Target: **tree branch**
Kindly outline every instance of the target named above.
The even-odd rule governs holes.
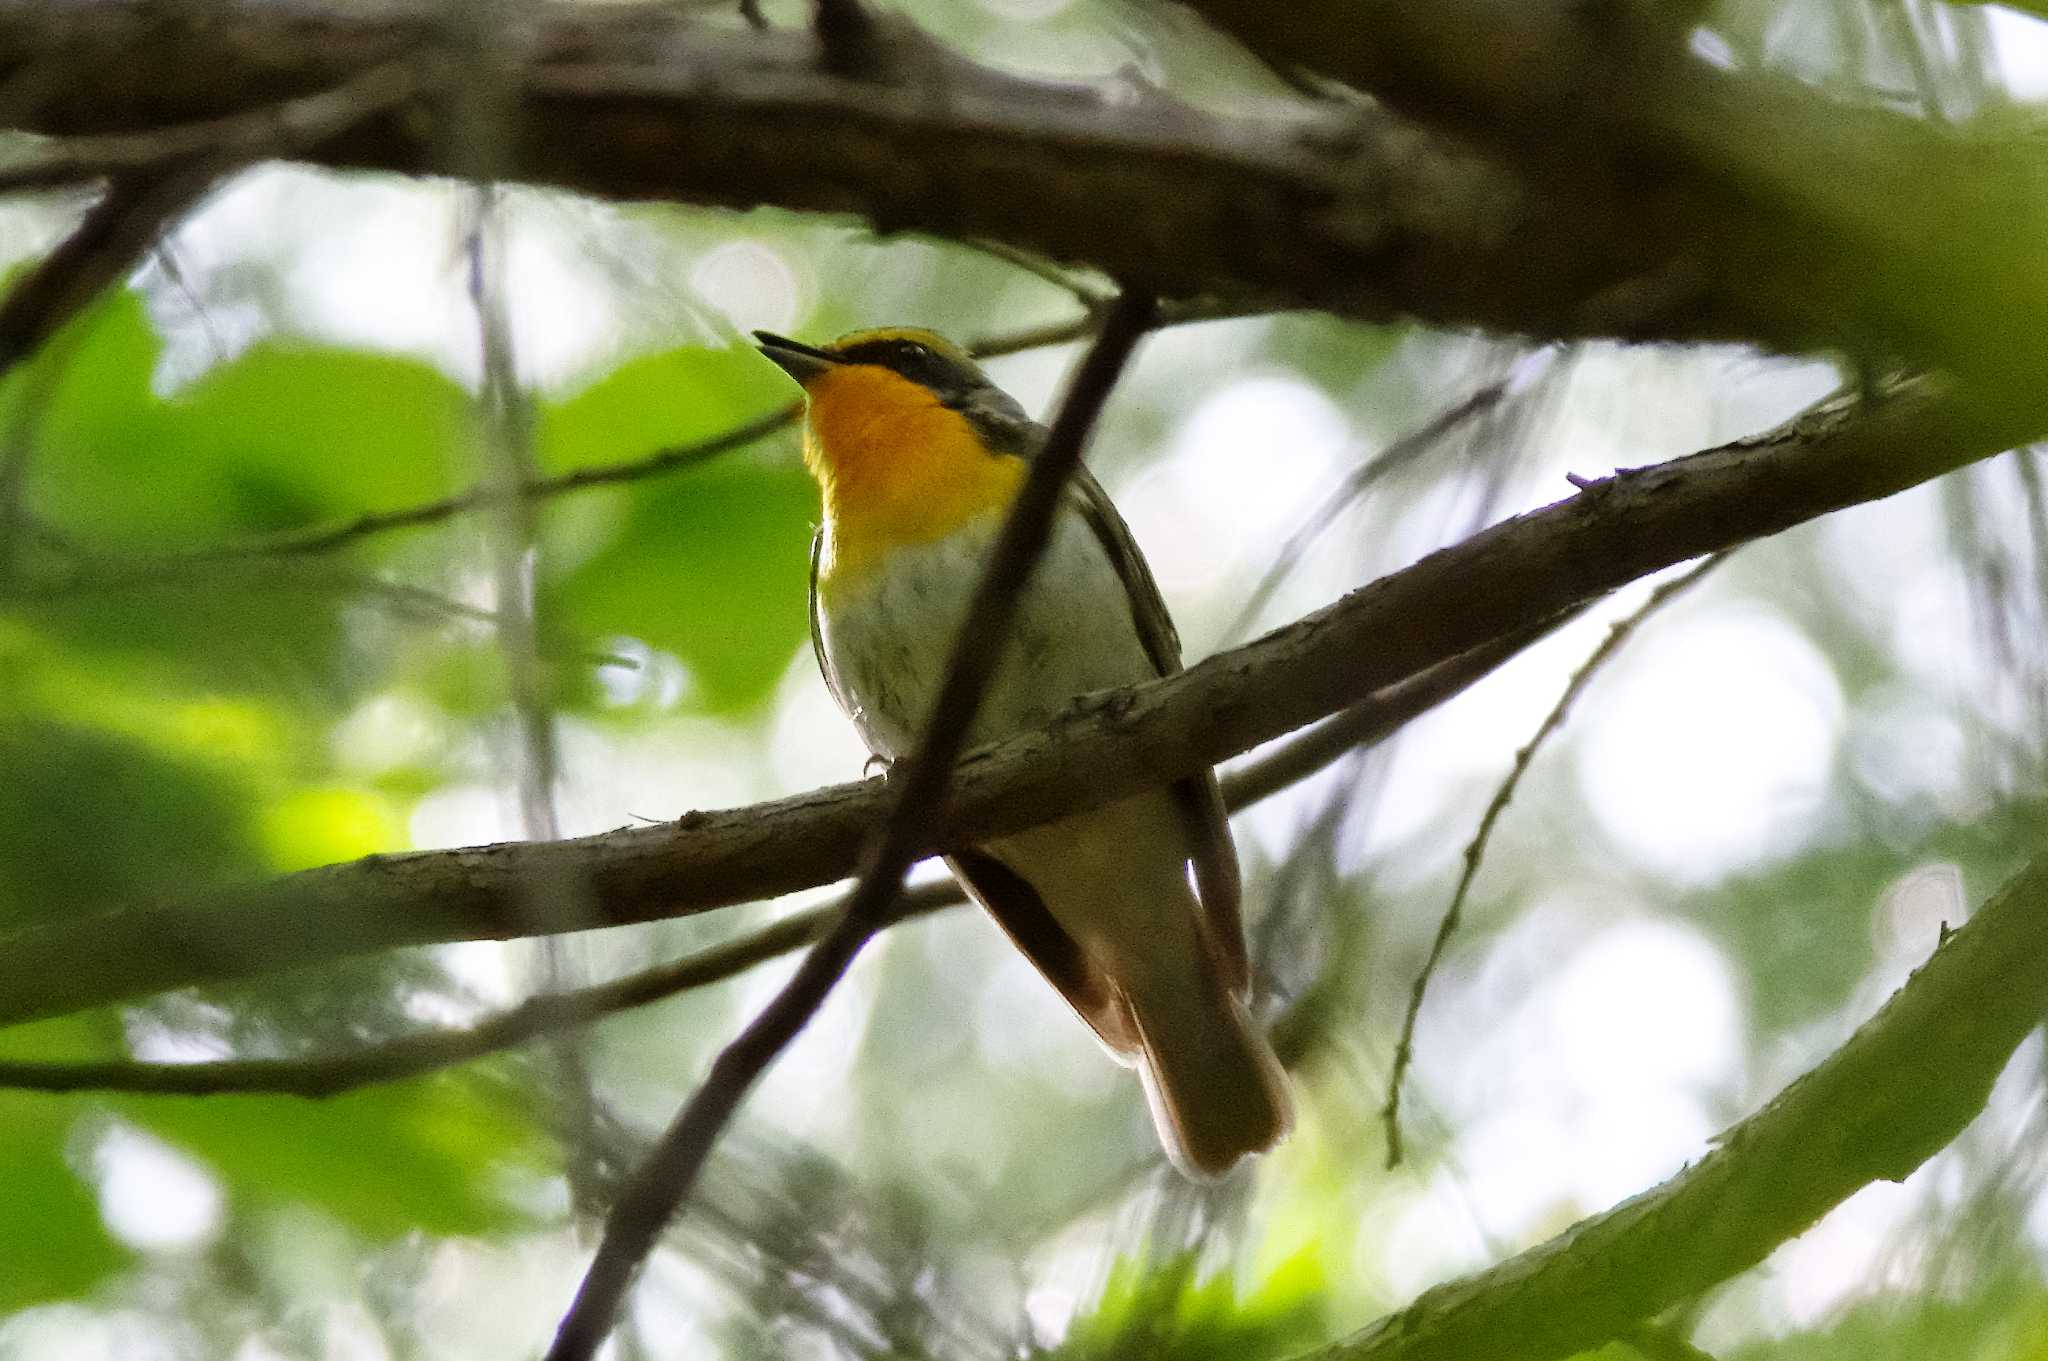
[[[984,695],[1002,659],[1019,603],[1052,534],[1065,492],[1098,416],[1139,340],[1155,319],[1156,304],[1148,297],[1126,293],[1112,305],[1064,400],[991,549],[951,649],[948,667],[917,747],[891,776],[894,802],[868,854],[859,881],[834,925],[775,998],[719,1056],[705,1080],[622,1190],[606,1222],[600,1246],[548,1353],[548,1361],[589,1361],[608,1334],[633,1277],[672,1218],[687,1200],[712,1148],[752,1085],[817,1012],[864,945],[885,923],[910,868],[923,851]]]
[[[2048,856],[2027,866],[1935,951],[1931,959],[1847,1043],[1751,1117],[1719,1135],[1706,1155],[1667,1182],[1490,1269],[1432,1289],[1405,1308],[1299,1361],[1460,1361],[1511,1356],[1520,1361],[1550,1361],[1586,1350],[1750,1267],[1872,1180],[1901,1180],[1955,1137],[1978,1114],[2013,1051],[2048,1011]]]
[[[538,997],[466,1028],[413,1034],[342,1054],[296,1058],[173,1063],[125,1060],[0,1062],[0,1087],[54,1093],[95,1090],[190,1096],[259,1092],[318,1098],[476,1060],[515,1047],[552,1030],[583,1025],[731,977],[757,964],[817,942],[844,911],[844,898],[795,913],[689,957],[571,992]],[[1286,740],[1222,778],[1223,800],[1236,813],[1320,771],[1350,751],[1375,745],[1414,718],[1463,692],[1555,626],[1547,624],[1451,660]],[[889,911],[889,925],[966,903],[956,883],[947,877],[902,891]]]
[[[2022,424],[1993,425],[1941,384],[1923,380],[1872,406],[1838,401],[1761,437],[1591,483],[1577,496],[1502,523],[1245,646],[1212,657],[1172,678],[1082,699],[1044,730],[1009,740],[965,762],[926,848],[979,840],[1108,801],[1231,757],[1462,653],[1524,630],[1641,576],[1914,485],[2037,436]],[[878,780],[834,786],[741,809],[690,813],[673,823],[566,840],[377,856],[163,903],[45,921],[0,938],[0,1023],[53,1015],[162,989],[235,979],[387,948],[522,935],[515,893],[534,876],[570,872],[589,885],[586,928],[649,921],[793,892],[849,875],[888,798]]]
[[[1647,5],[1449,0],[1435,5],[1319,0],[1277,9],[1251,0],[1195,0],[1197,10],[1280,67],[1303,65],[1375,91],[1385,106],[1274,104],[1268,116],[1219,118],[1150,91],[1133,98],[978,68],[892,16],[875,16],[859,76],[832,69],[813,33],[718,33],[667,10],[537,5],[517,82],[523,134],[508,176],[607,197],[859,213],[881,228],[1002,241],[1058,261],[1080,261],[1163,296],[1252,296],[1374,319],[1404,317],[1554,338],[1745,339],[1786,351],[1826,347],[1956,369],[2001,400],[2032,405],[2048,387],[2048,364],[2006,337],[2048,332],[2048,211],[2031,134],[1993,119],[1961,130],[1838,100],[1773,72],[1725,72],[1686,50],[1681,32]],[[446,41],[431,4],[218,1],[192,24],[144,0],[0,1],[0,96],[15,127],[61,139],[32,156],[35,177],[162,160],[149,141],[323,92]],[[320,165],[432,174],[436,112],[416,101],[351,124],[298,153]],[[142,150],[114,155],[103,140],[108,137],[141,139]]]
[[[170,222],[182,214],[214,180],[211,170],[196,166],[166,173],[130,176],[114,181],[74,229],[0,299],[0,381],[33,356],[104,288],[125,276]],[[18,388],[0,436],[0,591],[12,582],[33,528],[27,502],[30,463],[34,457],[41,412],[59,376],[53,369]]]
[[[540,995],[469,1027],[412,1034],[338,1055],[295,1058],[228,1059],[202,1062],[92,1061],[84,1062],[0,1061],[0,1087],[41,1092],[117,1091],[159,1095],[200,1096],[258,1092],[321,1099],[373,1084],[396,1081],[483,1058],[555,1032],[586,1025],[613,1014],[720,981],[816,940],[835,912],[828,903],[778,921],[729,942],[605,983],[564,993]],[[940,884],[902,897],[904,917],[959,901]]]
[[[355,74],[336,85],[275,103],[196,122],[152,126],[146,131],[72,137],[43,143],[24,155],[0,165],[0,192],[59,186],[107,178],[155,176],[201,164],[218,167],[289,155],[332,138],[362,120],[411,99],[421,88],[420,74],[412,60],[391,60]],[[224,72],[213,72],[208,79],[232,79]]]
[[[213,181],[203,170],[159,176],[134,176],[115,180],[73,231],[0,298],[0,374],[28,357],[103,289],[126,276],[149,246]]]
[[[1192,9],[1272,63],[1294,63],[1357,86],[1410,116],[1481,147],[1517,171],[1531,195],[1570,201],[1596,236],[1626,226],[1647,256],[1668,261],[1710,305],[1717,322],[1778,350],[1832,348],[1872,361],[1904,361],[1964,377],[1981,400],[2037,408],[2048,385],[2048,355],[2009,339],[2048,331],[2048,201],[2041,188],[2039,136],[2002,116],[1955,123],[1833,97],[1787,72],[1725,69],[1693,49],[1683,10],[1665,3],[1466,0],[1310,0],[1282,7],[1255,0],[1187,0]]]
[[[1259,297],[1380,320],[1403,316],[1537,334],[1740,338],[1674,270],[1670,251],[1647,252],[1630,222],[1591,220],[1576,202],[1531,196],[1511,172],[1375,109],[1274,103],[1265,117],[1219,118],[1149,91],[1137,97],[1013,77],[973,65],[892,16],[873,17],[871,78],[832,71],[812,33],[726,33],[699,27],[672,9],[533,5],[514,178],[607,197],[860,214],[881,228],[1002,241],[1056,261],[1076,261],[1165,297]],[[169,122],[234,118],[256,101],[307,95],[442,41],[431,5],[212,2],[204,24],[180,23],[147,0],[81,0],[56,9],[30,0],[0,0],[0,91],[23,90],[0,116],[50,137],[146,136]],[[404,116],[373,117],[299,154],[318,165],[433,174],[433,111],[416,105]]]

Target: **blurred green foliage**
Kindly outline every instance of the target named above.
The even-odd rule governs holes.
[[[0,422],[27,422],[38,442],[26,499],[58,537],[33,546],[36,585],[0,603],[0,917],[8,926],[138,902],[404,845],[403,805],[446,777],[420,764],[441,744],[353,777],[330,744],[332,724],[365,696],[383,692],[487,722],[504,695],[495,638],[462,636],[462,610],[377,591],[381,578],[445,562],[447,534],[376,535],[319,558],[155,559],[433,501],[474,483],[478,456],[471,399],[460,384],[422,360],[291,340],[262,340],[173,390],[162,390],[163,344],[139,294],[120,290],[82,317],[35,367],[0,388]],[[18,1246],[0,1266],[0,1310],[80,1295],[133,1259],[104,1226],[93,1187],[94,1131],[116,1117],[197,1158],[222,1184],[232,1215],[313,1206],[367,1240],[504,1233],[529,1219],[510,1192],[546,1170],[545,1143],[519,1069],[496,1065],[479,1076],[426,1079],[332,1098],[101,1099],[0,1093],[0,1240]],[[544,596],[560,703],[572,710],[605,703],[592,675],[604,640],[627,635],[679,658],[693,680],[690,703],[708,713],[758,706],[807,636],[802,594],[815,492],[790,462],[733,456],[695,478],[619,486],[593,495],[600,529],[580,554],[551,558]],[[745,352],[690,348],[648,355],[537,408],[537,446],[544,472],[575,471],[707,437],[789,400],[783,379]],[[203,1045],[261,1053],[343,1045],[412,1026],[407,999],[450,987],[439,971],[399,959],[346,967],[330,986],[262,985],[198,1010]],[[121,1027],[101,1017],[7,1032],[10,1056],[97,1058],[122,1053]],[[154,1023],[190,1028],[193,1007],[171,998]]]
[[[1159,1262],[1129,1257],[1114,1264],[1091,1310],[1075,1320],[1064,1342],[1044,1354],[1047,1361],[1268,1361],[1309,1347],[1324,1329],[1322,1309],[1329,1285],[1311,1256],[1304,1254],[1282,1264],[1254,1289],[1241,1295],[1229,1272],[1202,1275],[1195,1252],[1181,1252]]]

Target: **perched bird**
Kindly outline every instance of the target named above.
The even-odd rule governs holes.
[[[1186,1174],[1211,1178],[1282,1138],[1291,1120],[1285,1075],[1246,1011],[1249,980],[1236,856],[1213,773],[1208,772],[949,855],[952,872],[1120,1061],[1137,1065],[1164,1148]],[[927,330],[864,330],[821,348],[757,331],[761,350],[806,391],[805,462],[822,489],[823,521],[812,547],[810,608],[814,649],[828,687],[876,756],[907,756],[919,741],[983,563],[1044,432],[957,347]],[[1044,724],[1077,696],[1180,671],[1180,643],[1149,569],[1124,522],[1096,480],[1078,471],[1050,542],[1020,603],[1003,662],[983,699],[970,740],[980,743]]]

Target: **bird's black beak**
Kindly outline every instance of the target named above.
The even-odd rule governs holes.
[[[844,361],[830,352],[767,332],[758,330],[753,333],[763,354],[801,384],[807,384],[824,371]]]

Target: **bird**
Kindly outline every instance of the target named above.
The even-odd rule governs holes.
[[[1293,1114],[1285,1072],[1252,1016],[1238,861],[1214,772],[1207,770],[1108,804],[948,853],[950,871],[1120,1063],[1136,1067],[1164,1152],[1190,1178],[1211,1181],[1288,1134]],[[759,349],[804,389],[803,460],[821,489],[823,515],[810,551],[810,620],[814,654],[827,687],[873,754],[885,763],[911,754],[919,741],[984,561],[1046,432],[959,347],[929,329],[897,327],[858,331],[820,347],[757,330]],[[1081,694],[1148,681],[1182,669],[1180,641],[1154,578],[1128,527],[1099,483],[1083,468],[1075,472],[968,738],[978,744],[1044,725]]]

